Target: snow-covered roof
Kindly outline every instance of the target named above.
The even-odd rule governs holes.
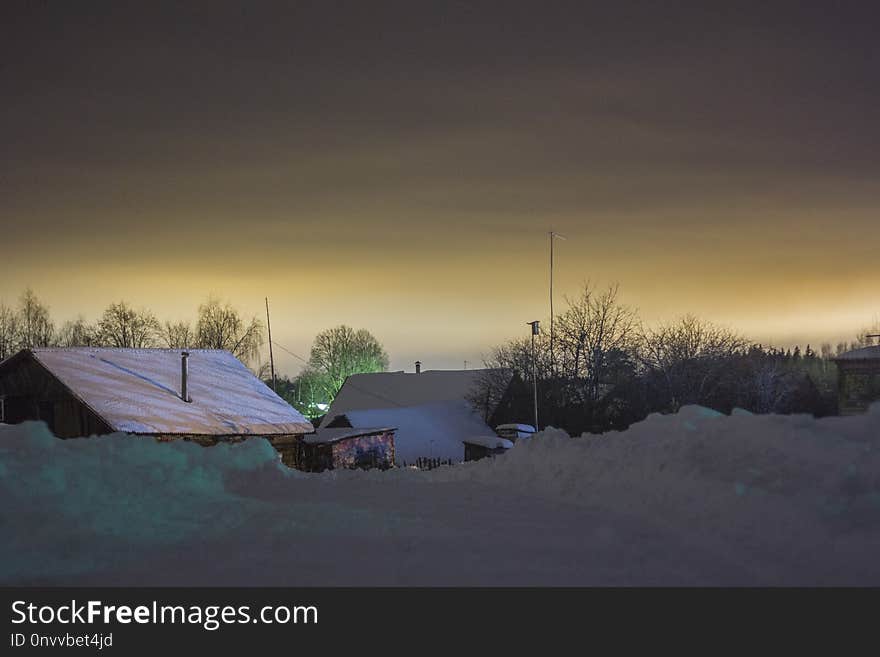
[[[480,435],[467,438],[462,441],[463,443],[481,446],[490,449],[499,449],[497,448],[509,449],[513,447],[514,443],[509,440],[495,436]]]
[[[356,410],[407,407],[442,402],[467,400],[471,394],[479,390],[480,383],[489,370],[481,369],[463,370],[433,370],[420,373],[390,372],[357,374],[349,376],[333,401],[321,423],[322,427],[330,423],[334,417]]]
[[[496,426],[496,431],[500,433],[508,431],[512,433],[531,435],[535,433],[535,427],[526,424],[516,423],[509,423]]]
[[[880,360],[880,345],[875,345],[856,349],[846,352],[836,357],[835,360]]]
[[[377,434],[392,433],[395,431],[395,427],[376,427],[354,428],[340,427],[342,428],[329,428],[317,429],[315,433],[304,436],[303,442],[307,444],[328,444],[338,442],[345,439]]]
[[[31,349],[34,357],[75,395],[117,431],[139,434],[242,435],[250,434],[266,435],[311,433],[314,428],[303,416],[273,392],[228,351],[193,349],[188,351],[188,403],[181,400],[181,350],[159,349],[74,348]]]
[[[467,370],[431,370],[418,373],[392,372],[357,374],[348,377],[321,422],[322,430],[343,414],[354,428],[385,426],[397,427],[395,434],[395,457],[398,462],[411,462],[420,457],[459,459],[463,456],[462,440],[472,435],[493,435],[493,430],[473,408],[471,397],[480,390],[481,383],[490,375],[504,372],[500,370],[471,369]]]
[[[453,400],[413,406],[354,410],[346,411],[345,416],[353,427],[393,426],[397,428],[395,432],[395,459],[397,463],[411,463],[420,458],[436,458],[460,460],[463,456],[462,440],[470,436],[491,434],[493,430],[462,400]]]

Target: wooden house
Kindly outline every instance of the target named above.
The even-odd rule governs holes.
[[[288,447],[279,449],[286,464],[304,471],[317,472],[333,469],[386,469],[394,466],[394,427],[382,427],[380,428],[335,428],[319,429],[314,433],[300,437]]]
[[[0,363],[0,421],[13,424],[29,420],[43,420],[57,437],[70,438],[117,432],[154,437],[167,440],[180,439],[192,440],[206,445],[255,437],[266,437],[277,448],[315,430],[307,420],[256,377],[231,353],[221,350],[119,349],[109,348],[48,348],[24,350]]]
[[[849,415],[865,412],[871,403],[880,401],[880,346],[870,346],[845,352],[834,359],[838,369],[838,395],[839,411],[841,415]]]
[[[511,375],[501,370],[446,370],[420,371],[414,373],[390,372],[356,374],[348,377],[321,422],[319,430],[338,428],[361,429],[380,426],[395,426],[394,451],[397,464],[414,463],[421,459],[438,459],[459,462],[464,458],[463,440],[475,436],[490,436],[494,434],[492,427],[499,401],[504,397],[503,384],[511,380]],[[486,380],[490,375],[493,381],[499,381],[498,394],[487,396]]]

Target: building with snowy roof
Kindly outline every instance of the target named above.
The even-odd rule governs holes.
[[[464,440],[481,437],[496,437],[492,428],[498,420],[500,411],[505,408],[504,391],[512,380],[512,374],[499,370],[476,369],[472,370],[441,370],[412,373],[392,372],[356,374],[348,377],[321,422],[320,429],[337,428],[395,427],[394,450],[396,464],[411,464],[420,459],[462,460],[464,455]]]
[[[277,445],[314,431],[312,424],[255,376],[228,351],[197,349],[190,350],[102,348],[48,348],[24,350],[0,363],[0,422],[15,423],[30,420],[43,420],[57,437],[66,438],[121,432],[169,439],[182,438],[210,444],[223,440],[238,440],[249,437],[264,437]]]
[[[855,349],[841,354],[834,359],[838,369],[838,389],[839,411],[841,415],[848,415],[866,412],[872,402],[880,401],[880,345]]]
[[[385,469],[394,466],[394,436],[396,427],[365,427],[359,428],[341,427],[339,428],[319,428],[315,433],[309,434],[296,441],[291,451],[286,449],[281,453],[286,463],[303,471],[318,472],[330,469],[370,469],[374,468]]]

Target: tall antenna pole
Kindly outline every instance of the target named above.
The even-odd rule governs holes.
[[[550,246],[550,285],[549,289],[550,303],[550,348],[551,364],[555,370],[554,334],[554,318],[553,295],[553,280],[554,258],[554,232],[551,230],[549,234]]]
[[[549,231],[550,249],[550,284],[549,288],[550,308],[550,354],[551,364],[555,372],[554,329],[554,315],[553,292],[554,258],[554,241],[556,238],[563,239],[567,239],[562,235],[551,230]]]
[[[272,343],[272,339],[270,319],[269,312],[268,297],[265,298],[267,321],[268,338],[270,355],[270,365],[273,391],[277,393],[276,377],[275,373]]]

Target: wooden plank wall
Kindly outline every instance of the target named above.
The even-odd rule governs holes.
[[[111,429],[107,424],[76,397],[28,353],[6,363],[0,373],[0,395],[5,396],[6,422],[12,424],[30,420],[43,420],[58,437],[68,438],[110,433]]]

